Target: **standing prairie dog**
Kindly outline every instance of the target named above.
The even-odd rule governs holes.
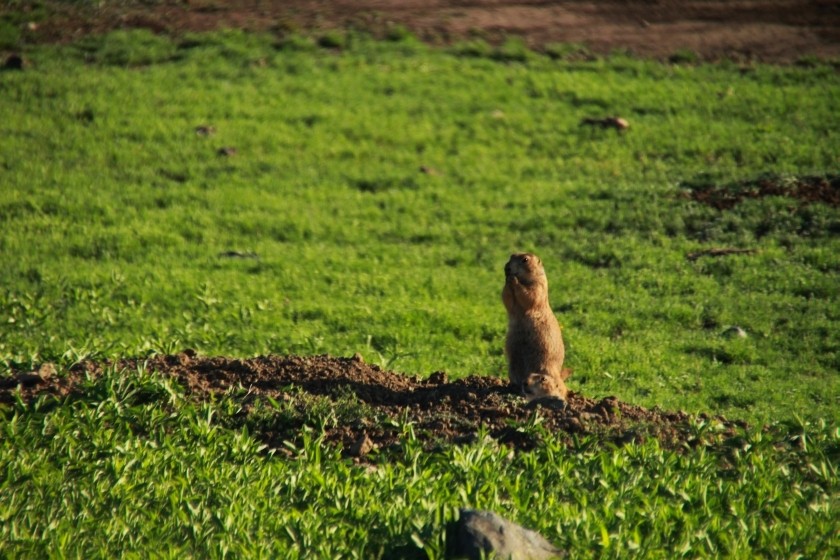
[[[563,380],[569,375],[562,369],[565,351],[559,324],[549,304],[547,279],[541,260],[536,255],[529,253],[512,254],[505,268],[506,281],[502,293],[502,299],[508,314],[508,327],[505,347],[510,383],[516,387],[524,390],[531,374],[541,374],[551,379],[553,396],[566,398],[568,391]]]

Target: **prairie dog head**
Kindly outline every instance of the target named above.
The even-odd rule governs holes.
[[[545,280],[545,272],[541,261],[539,257],[531,253],[516,253],[511,255],[509,260],[504,268],[505,272],[506,281],[511,282],[515,280],[524,286],[528,286]]]
[[[546,374],[541,374],[535,373],[529,375],[523,387],[524,392],[526,397],[529,402],[541,398],[551,397],[565,399],[568,392],[563,381]]]
[[[505,287],[503,291],[503,300],[508,311],[513,313],[542,308],[547,305],[548,295],[547,291],[548,285],[544,269],[540,258],[531,253],[514,253],[504,267],[505,273]]]

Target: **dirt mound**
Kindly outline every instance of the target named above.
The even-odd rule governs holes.
[[[518,449],[529,449],[538,443],[541,429],[561,435],[571,444],[577,436],[596,434],[602,441],[620,444],[655,437],[665,445],[695,444],[694,418],[683,412],[667,412],[626,404],[613,397],[594,399],[572,392],[567,402],[551,399],[528,403],[497,377],[472,376],[450,382],[442,371],[423,379],[386,371],[364,362],[358,355],[351,358],[283,356],[268,356],[242,360],[222,357],[202,357],[189,350],[176,355],[160,355],[146,360],[132,359],[115,363],[86,361],[73,366],[67,376],[45,375],[31,372],[0,380],[0,403],[13,403],[18,397],[27,403],[44,394],[71,398],[83,394],[83,381],[99,377],[106,368],[154,371],[177,381],[191,397],[201,400],[227,393],[240,400],[241,412],[229,421],[233,427],[246,426],[271,448],[288,453],[286,442],[297,442],[305,426],[324,427],[328,443],[340,444],[347,455],[361,456],[373,449],[399,449],[408,425],[429,450],[446,444],[473,442],[482,431],[498,441]],[[725,433],[733,433],[737,424],[717,418]]]

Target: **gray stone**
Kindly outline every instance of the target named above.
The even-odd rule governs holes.
[[[448,558],[459,558],[478,559],[483,557],[510,560],[547,560],[564,556],[565,552],[553,545],[536,532],[526,529],[503,518],[492,512],[461,508],[459,520],[450,524],[448,538]]]
[[[726,338],[747,338],[747,333],[744,329],[739,326],[731,326],[723,331],[720,335]]]

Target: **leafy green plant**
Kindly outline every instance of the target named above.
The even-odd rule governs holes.
[[[378,556],[444,556],[448,525],[461,505],[494,510],[537,530],[567,550],[586,557],[677,554],[714,557],[780,553],[830,557],[837,553],[832,499],[840,487],[834,456],[840,445],[840,433],[824,425],[802,422],[770,432],[751,430],[734,435],[726,446],[679,451],[661,449],[655,441],[606,450],[582,440],[574,451],[544,432],[535,451],[515,454],[480,434],[477,443],[426,454],[406,424],[403,451],[367,466],[352,465],[323,443],[317,430],[302,428],[300,441],[286,447],[295,459],[284,459],[252,441],[246,428],[224,429],[226,410],[238,397],[215,404],[193,405],[165,380],[144,373],[115,371],[106,373],[85,396],[49,410],[17,408],[4,420],[0,454],[6,475],[0,485],[0,505],[4,514],[0,544],[7,555],[46,553],[98,555],[159,553],[217,557],[234,552],[247,557],[269,553],[293,557]],[[139,385],[158,392],[158,401],[136,400]],[[698,439],[715,425],[698,426]]]

